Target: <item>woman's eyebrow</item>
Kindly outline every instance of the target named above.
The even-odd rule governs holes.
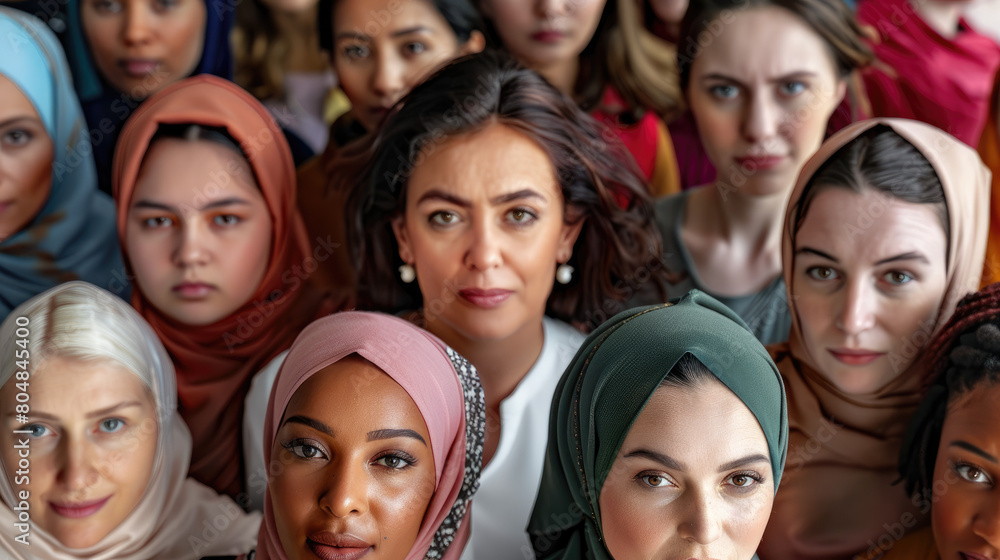
[[[981,457],[995,464],[1000,463],[997,458],[978,447],[970,443],[960,440],[956,440],[950,443],[950,447],[956,447],[972,453]]]
[[[330,427],[324,423],[308,417],[299,415],[288,417],[282,424],[283,425],[289,423],[295,423],[304,425],[326,434],[331,437],[335,437],[333,428]]]
[[[367,440],[372,441],[402,437],[412,438],[418,440],[426,446],[427,444],[423,437],[415,431],[410,429],[379,429],[367,433]]]

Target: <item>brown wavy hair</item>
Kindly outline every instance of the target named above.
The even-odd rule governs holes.
[[[555,285],[548,299],[546,314],[589,330],[625,307],[625,302],[651,281],[663,300],[664,271],[660,264],[661,242],[641,174],[634,164],[624,165],[626,149],[615,139],[606,139],[599,124],[537,74],[504,54],[491,50],[456,60],[425,81],[395,106],[373,141],[371,158],[347,203],[348,238],[355,262],[359,263],[358,308],[394,312],[421,307],[422,299],[417,283],[403,284],[395,272],[402,263],[390,221],[405,210],[408,179],[426,149],[449,138],[480,130],[493,123],[503,124],[528,136],[543,148],[551,160],[565,202],[567,222],[585,220],[569,263],[578,271],[570,285]],[[625,209],[618,204],[621,199],[629,201]]]

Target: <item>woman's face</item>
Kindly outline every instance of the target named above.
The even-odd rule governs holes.
[[[600,491],[599,503],[604,541],[611,555],[618,560],[657,558],[710,558],[722,560],[747,560],[752,557],[763,535],[774,499],[774,485],[767,441],[757,420],[743,402],[719,381],[707,381],[688,387],[669,387],[656,390],[630,430]]]
[[[941,559],[962,558],[968,559],[997,558],[1000,547],[1000,450],[1000,385],[980,385],[971,390],[949,406],[943,427],[933,477],[932,527],[939,554]]]
[[[106,81],[118,91],[134,99],[142,100],[168,85],[192,74],[202,56],[207,17],[205,0],[83,0],[80,8],[83,28],[96,66]]]
[[[268,488],[279,538],[289,560],[324,558],[364,558],[393,560],[406,557],[416,540],[425,513],[435,488],[435,466],[430,437],[421,413],[406,391],[382,370],[358,356],[350,356],[319,371],[298,388],[286,408],[272,446]],[[338,394],[345,398],[328,398]]]
[[[505,49],[527,66],[536,70],[541,70],[575,61],[593,38],[608,0],[555,0],[542,2],[535,0],[481,0],[480,5],[485,16],[493,23]]]
[[[0,242],[20,231],[36,217],[48,199],[51,189],[52,166],[54,159],[53,143],[40,117],[31,102],[11,80],[0,74]]]
[[[229,148],[214,142],[163,139],[154,143],[145,156],[129,206],[126,228],[126,254],[134,272],[136,285],[150,303],[162,313],[183,324],[194,326],[210,325],[233,314],[249,302],[258,288],[267,269],[271,251],[273,224],[269,209],[246,159]]]
[[[647,0],[652,8],[654,13],[659,20],[669,25],[679,26],[688,7],[689,0]]]
[[[448,23],[431,2],[424,0],[339,0],[335,3],[333,19],[334,50],[332,59],[341,87],[352,103],[355,116],[367,130],[377,130],[390,107],[439,67],[462,55],[481,51],[486,43],[481,32],[474,32],[466,42],[461,43]]]
[[[907,202],[867,189],[861,193],[832,186],[815,195],[795,238],[792,294],[802,333],[802,341],[819,371],[841,390],[850,395],[872,394],[908,369],[932,334],[946,290],[947,239],[934,205]]]
[[[95,545],[123,522],[138,504],[148,485],[155,462],[158,434],[156,407],[150,392],[137,375],[114,362],[81,360],[50,357],[38,365],[30,380],[30,412],[27,424],[15,423],[15,415],[6,416],[1,437],[4,470],[15,494],[28,490],[27,504],[33,523],[67,547],[80,550]],[[0,391],[4,410],[15,411],[16,395],[21,392],[13,377]],[[14,434],[13,430],[27,430],[30,434]]]
[[[501,340],[529,329],[540,329],[558,263],[568,261],[583,221],[570,225],[565,222],[564,200],[548,154],[529,137],[502,124],[493,124],[478,132],[449,138],[422,154],[408,181],[405,212],[392,223],[402,260],[414,266],[423,298],[424,314],[429,328],[447,340],[455,335],[468,340]]]
[[[847,86],[838,77],[834,61],[824,40],[796,15],[776,6],[740,10],[728,15],[729,22],[718,21],[707,29],[711,39],[692,62],[690,81],[686,93],[706,151],[718,171],[717,185],[726,193],[735,192],[751,195],[764,195],[789,192],[805,162],[821,145],[829,118],[844,96]]]

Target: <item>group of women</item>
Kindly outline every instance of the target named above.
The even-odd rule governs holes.
[[[1000,285],[981,286],[1000,278],[990,169],[1000,158],[1000,85],[989,93],[1000,59],[948,85],[969,94],[934,122],[904,64],[886,73],[886,51],[915,33],[937,33],[941,50],[994,52],[947,3],[928,0],[885,12],[879,0],[863,0],[854,14],[841,0],[706,0],[694,3],[628,0],[357,0],[209,2],[201,0],[83,0],[67,4],[61,37],[23,10],[0,11],[0,220],[0,466],[0,554],[17,560],[310,559],[729,558],[733,559],[996,558],[1000,555],[1000,418]],[[232,81],[231,22],[239,72],[244,88]],[[319,47],[329,52],[330,68],[314,60]],[[341,106],[328,130],[326,108]]]

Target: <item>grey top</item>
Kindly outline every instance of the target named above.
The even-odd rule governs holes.
[[[745,321],[761,343],[767,345],[787,341],[791,325],[791,317],[787,301],[785,284],[781,275],[759,292],[733,297],[716,294],[706,287],[695,268],[690,254],[682,241],[681,227],[690,191],[683,191],[677,194],[658,199],[655,203],[655,218],[662,237],[663,247],[662,261],[671,280],[665,285],[668,299],[678,298],[695,288],[707,293],[734,311]]]

